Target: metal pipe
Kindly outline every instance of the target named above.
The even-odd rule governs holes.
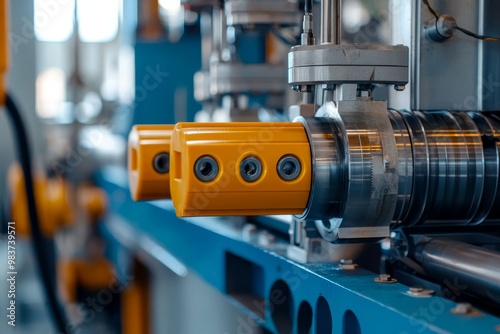
[[[212,32],[213,36],[212,49],[213,49],[212,53],[212,57],[216,57],[219,61],[222,57],[222,53],[226,46],[226,17],[223,10],[215,6],[213,9],[212,21],[212,25],[213,29]]]
[[[321,0],[321,32],[320,36],[321,44],[340,44],[341,40],[341,0]]]
[[[445,285],[450,285],[450,289],[485,298],[500,304],[500,253],[465,243],[443,239],[432,239],[429,241],[425,241],[417,245],[416,258],[420,263],[424,269],[427,275]]]
[[[202,60],[202,70],[209,70],[210,60],[213,48],[212,41],[212,35],[213,37],[212,28],[212,17],[211,13],[210,13],[205,10],[203,10],[200,15],[201,43],[202,57],[201,62]]]

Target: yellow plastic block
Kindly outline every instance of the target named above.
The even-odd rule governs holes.
[[[128,144],[128,164],[129,184],[131,195],[134,200],[143,200],[166,199],[170,199],[170,184],[169,171],[163,172],[158,172],[154,167],[155,159],[161,159],[160,164],[166,165],[168,170],[169,163],[170,147],[170,139],[173,127],[168,125],[135,125],[130,133]]]
[[[53,237],[60,228],[70,225],[73,219],[72,210],[69,199],[69,186],[64,180],[58,179],[48,179],[42,175],[34,174],[34,189],[41,230],[46,237]],[[12,218],[16,223],[16,228],[18,233],[23,236],[30,236],[30,223],[29,219],[27,201],[22,170],[18,164],[14,164],[9,168],[8,177],[11,200],[11,214]]]
[[[250,122],[246,123],[178,123],[173,130],[171,141],[170,188],[177,216],[216,216],[239,215],[295,214],[301,214],[307,205],[311,184],[311,156],[309,143],[304,127],[299,123],[271,123]],[[291,180],[283,179],[278,173],[278,162],[284,157],[295,157],[299,163],[300,173]],[[248,181],[244,176],[247,167],[250,176],[260,174],[255,172],[255,165],[242,163],[257,159],[261,168],[260,176],[253,180]],[[210,165],[206,161],[216,162]]]
[[[101,289],[109,288],[115,282],[115,278],[113,274],[113,269],[109,261],[104,258],[98,258],[90,260],[73,259],[60,261],[58,265],[58,275],[61,292],[67,302],[74,303],[77,301],[77,294],[79,286],[89,291],[95,291]]]

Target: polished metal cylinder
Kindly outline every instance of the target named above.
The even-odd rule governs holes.
[[[500,301],[500,253],[494,251],[453,240],[439,239],[432,239],[417,245],[416,259],[421,264],[427,275],[445,286],[446,282],[457,285],[456,288],[464,287],[458,292],[466,293],[482,297],[496,302]],[[448,281],[451,278],[455,278],[453,282]]]
[[[390,226],[413,226],[417,225],[436,226],[452,231],[455,226],[497,223],[500,217],[500,118],[491,114],[439,111],[428,112],[387,110],[385,105],[375,101],[352,101],[328,102],[321,107],[313,119],[299,119],[304,125],[308,134],[313,158],[311,195],[306,209],[301,218],[315,221],[321,236],[330,241],[378,238],[388,235]]]
[[[340,44],[341,40],[341,0],[321,0],[321,28],[320,32],[321,40],[321,44]]]
[[[462,112],[437,111],[428,113],[414,112],[401,112],[403,118],[407,124],[412,144],[414,168],[413,189],[408,213],[404,221],[406,225],[424,224],[455,225],[477,224],[486,218],[476,216],[483,199],[496,194],[483,194],[485,182],[484,171],[484,154],[481,135],[476,125],[470,116]]]

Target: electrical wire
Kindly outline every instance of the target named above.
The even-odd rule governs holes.
[[[455,28],[456,29],[465,34],[471,37],[481,40],[489,41],[500,42],[500,38],[485,35],[481,35],[473,32],[457,25]],[[435,10],[429,2],[428,0],[422,0],[422,1],[427,7],[429,11],[436,19],[436,20],[440,18],[440,14]]]
[[[12,124],[16,143],[18,156],[24,177],[24,183],[26,194],[30,224],[32,242],[35,256],[45,293],[53,318],[58,333],[69,333],[66,329],[67,322],[65,313],[57,298],[56,290],[53,284],[52,277],[48,260],[50,257],[44,246],[43,236],[41,231],[34,192],[31,153],[26,128],[23,121],[21,113],[11,96],[7,93],[6,97],[5,108]]]
[[[477,39],[488,41],[500,42],[500,38],[483,35],[480,35],[463,28],[459,26],[457,26],[456,29],[467,35]]]

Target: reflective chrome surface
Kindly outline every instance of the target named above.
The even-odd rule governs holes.
[[[491,114],[437,111],[427,113],[387,110],[384,102],[359,99],[355,101],[326,102],[320,109],[314,118],[300,118],[308,133],[314,159],[312,188],[308,206],[301,219],[315,220],[321,235],[328,241],[344,241],[388,236],[390,226],[395,224],[440,226],[453,232],[453,226],[498,222],[500,214],[499,177],[500,148],[499,143],[500,118]]]
[[[429,241],[424,242],[417,247],[417,258],[427,274],[431,276],[436,280],[440,280],[444,281],[454,277],[455,284],[460,281],[461,292],[477,295],[497,302],[500,301],[500,253],[483,248],[456,241],[441,239],[432,239]]]

